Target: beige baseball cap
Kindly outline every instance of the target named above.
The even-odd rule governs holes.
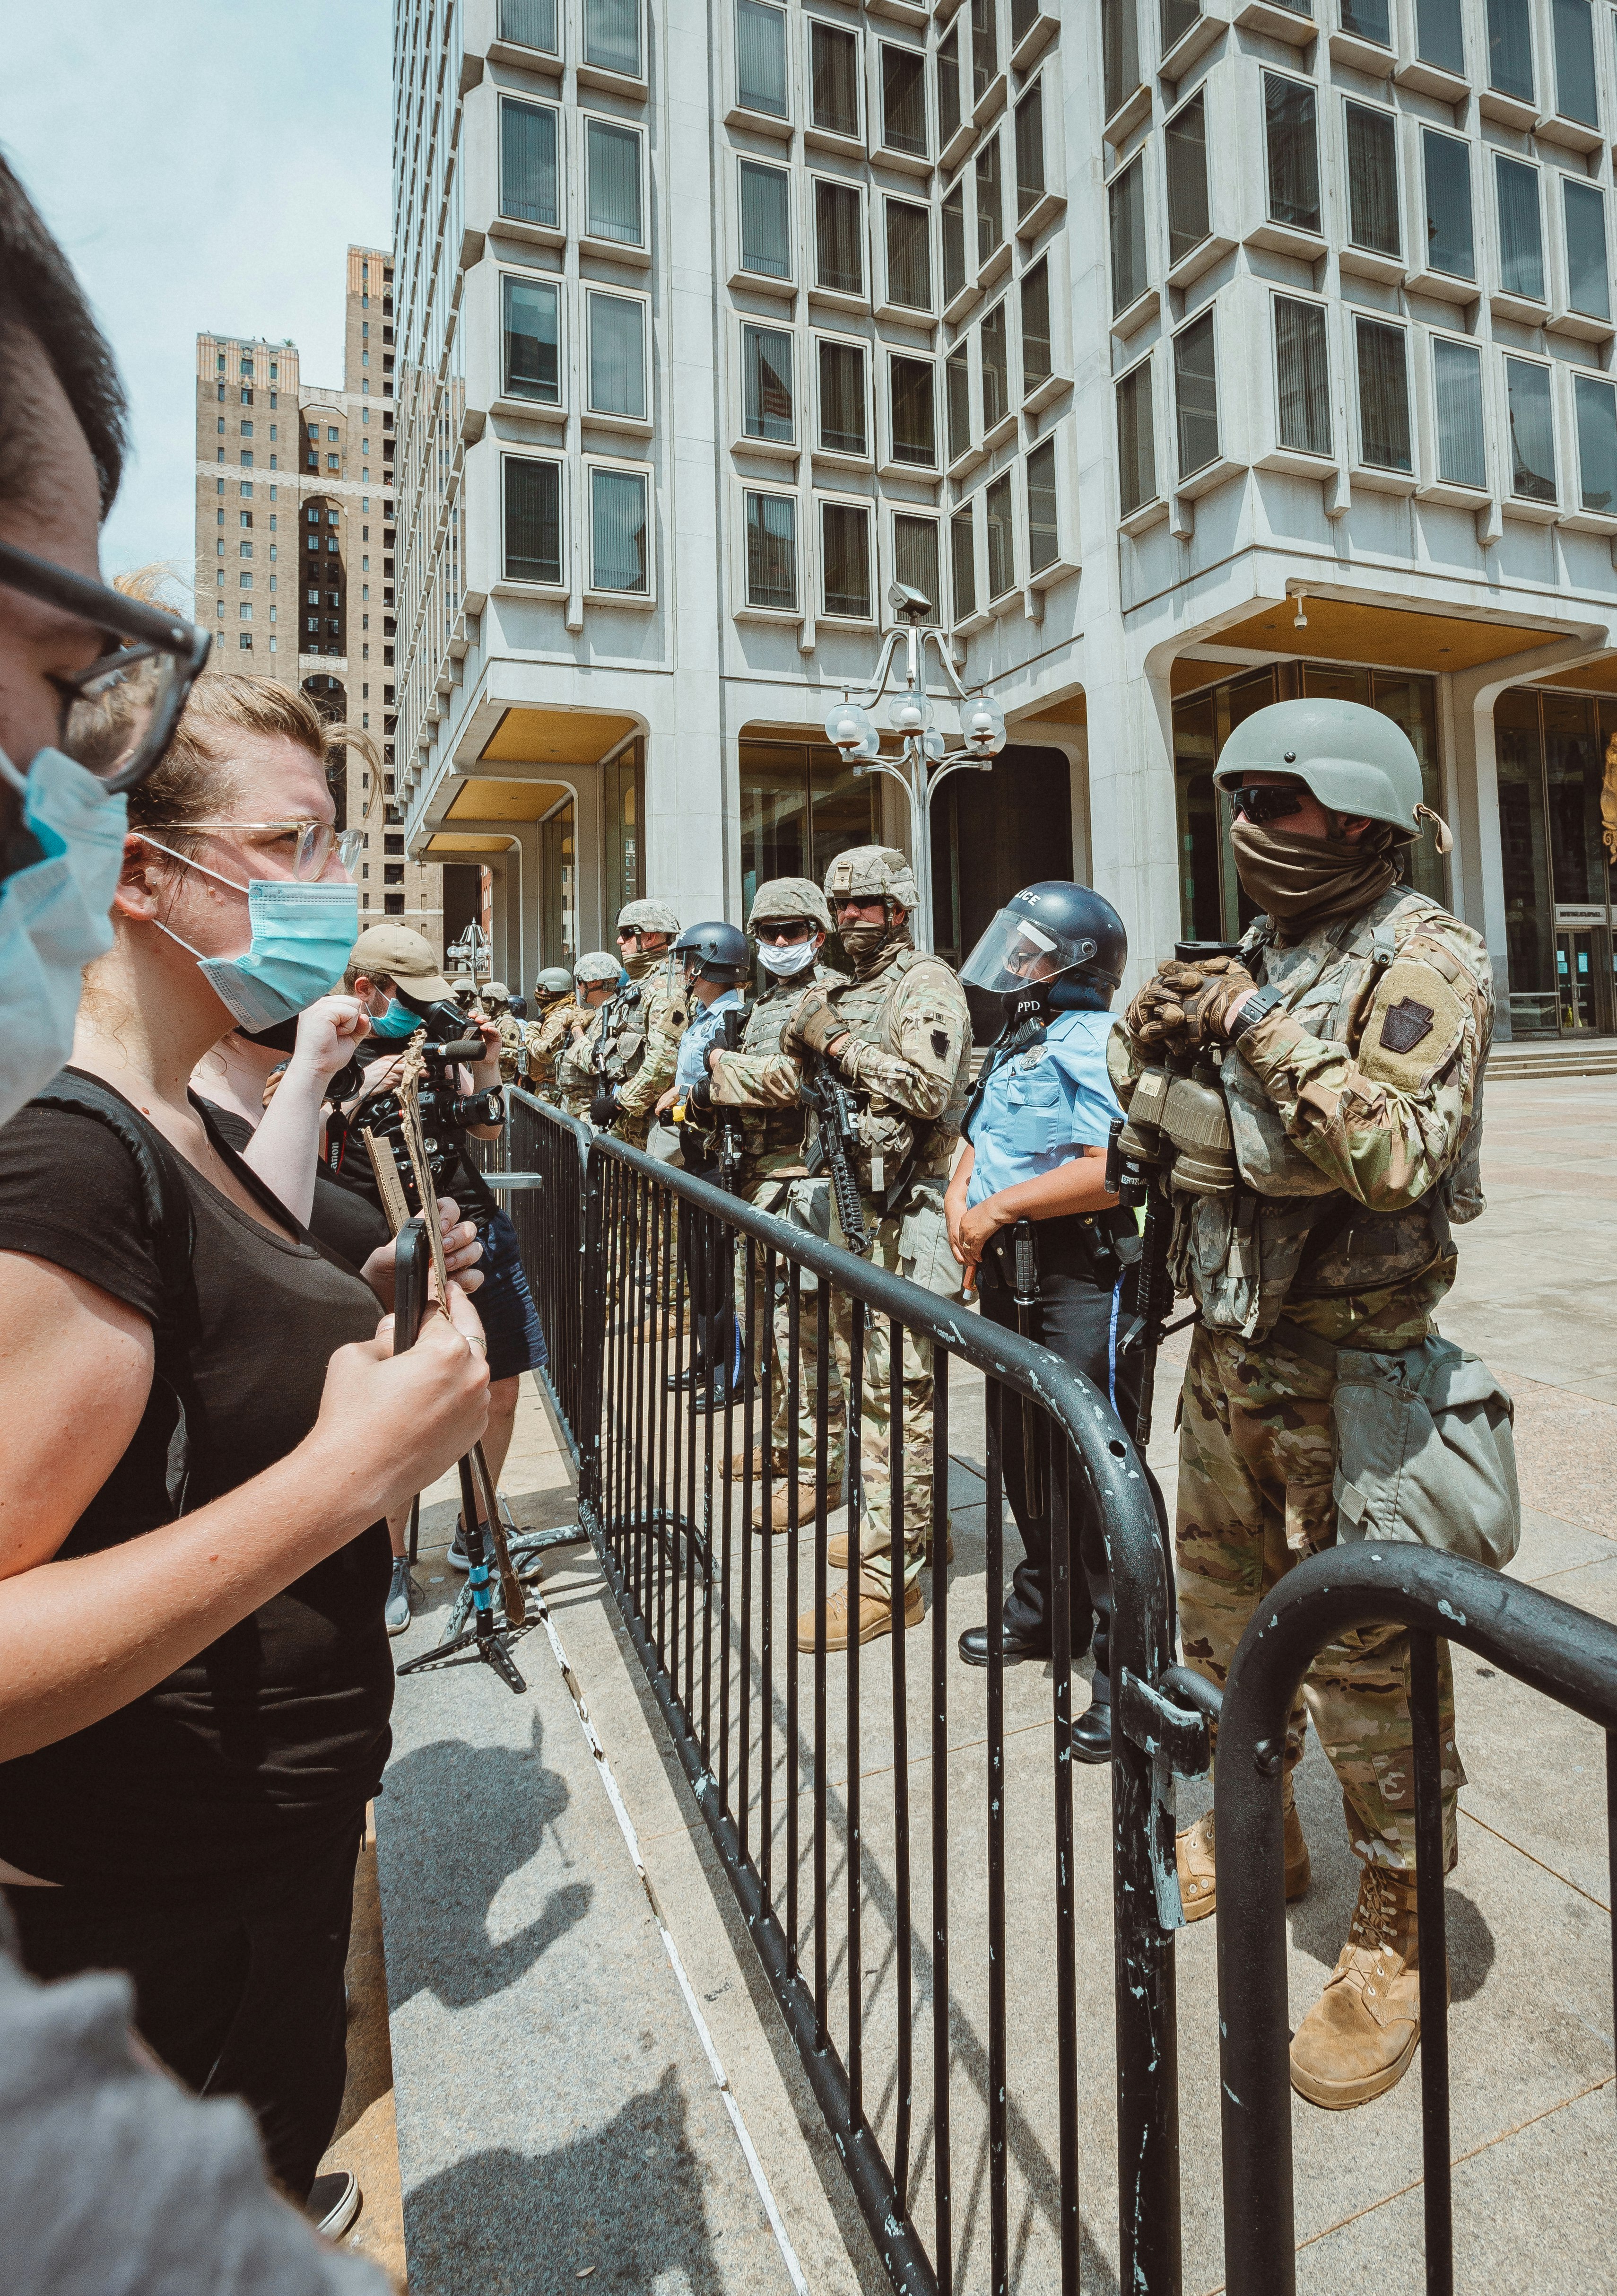
[[[386,978],[403,984],[412,996],[422,1002],[452,1001],[453,991],[438,969],[438,962],[429,941],[421,934],[404,925],[383,923],[366,928],[355,941],[348,961],[349,970],[372,979]]]

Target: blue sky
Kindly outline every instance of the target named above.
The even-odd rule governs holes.
[[[7,11],[4,70],[0,75],[0,145],[73,264],[113,348],[131,400],[134,454],[102,541],[108,573],[156,560],[170,562],[189,588],[193,553],[194,335],[204,329],[295,340],[306,381],[340,381],[344,249],[352,242],[387,245],[389,233],[390,10],[385,0],[164,0],[160,6],[115,0],[79,0],[73,8],[14,6]]]

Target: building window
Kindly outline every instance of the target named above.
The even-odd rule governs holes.
[[[969,354],[963,343],[949,354],[945,365],[945,378],[949,455],[951,463],[969,450],[971,445]]]
[[[978,269],[985,266],[1004,238],[1003,227],[1000,136],[997,130],[987,136],[976,152],[975,165],[977,250]]]
[[[796,612],[798,601],[796,544],[796,502],[795,496],[747,491],[745,497],[747,550],[747,595],[749,607]]]
[[[752,438],[789,444],[795,437],[795,422],[792,336],[788,332],[747,324],[742,328],[744,434]]]
[[[1394,258],[1401,254],[1395,123],[1392,114],[1380,108],[1350,102],[1344,106],[1351,242],[1357,247]]]
[[[1055,563],[1059,557],[1055,439],[1046,439],[1028,455],[1026,465],[1026,503],[1029,573],[1033,577]]]
[[[1425,268],[1469,280],[1475,276],[1469,152],[1464,140],[1423,128],[1422,135],[1426,202],[1428,243]]]
[[[1145,293],[1149,284],[1145,210],[1144,154],[1140,154],[1108,187],[1108,217],[1114,315],[1127,309]]]
[[[1126,518],[1157,496],[1151,386],[1151,360],[1148,356],[1118,381],[1116,388],[1116,414],[1121,514]]]
[[[895,513],[893,521],[894,570],[896,582],[922,594],[930,607],[923,620],[935,627],[941,623],[941,575],[937,520],[930,517]]]
[[[819,441],[821,451],[862,456],[868,453],[864,348],[861,345],[821,338],[818,343]]]
[[[551,228],[559,227],[559,116],[554,108],[507,99],[502,102],[500,119],[501,173],[501,213],[507,217]]]
[[[747,914],[759,884],[783,876],[801,875],[821,884],[832,859],[838,852],[880,839],[880,797],[875,776],[859,775],[828,745],[743,742],[739,749],[739,832],[741,911]],[[606,914],[615,914],[615,904],[607,903]]]
[[[401,892],[385,892],[383,896],[385,914],[402,916],[405,914],[405,896]]]
[[[1360,457],[1363,465],[1401,472],[1412,471],[1407,340],[1404,329],[1360,316],[1355,319]]]
[[[936,107],[939,128],[940,149],[946,147],[961,125],[960,78],[959,54],[960,23],[958,18],[938,42],[935,56]]]
[[[1552,0],[1552,23],[1556,78],[1556,111],[1563,116],[1593,127],[1599,124],[1592,15],[1589,0]]]
[[[930,265],[930,235],[929,209],[913,203],[889,198],[886,203],[887,299],[892,304],[928,313],[933,308]]]
[[[1026,217],[1043,197],[1046,190],[1042,105],[1042,82],[1039,80],[1017,105],[1015,120],[1015,152],[1017,166],[1017,209],[1018,224]]]
[[[787,19],[783,8],[762,4],[762,0],[736,0],[738,102],[744,109],[780,119],[788,118],[787,72]]]
[[[1554,504],[1557,498],[1555,467],[1551,377],[1549,368],[1515,358],[1506,358],[1506,377],[1512,460],[1512,493],[1520,498]]]
[[[645,332],[646,306],[637,299],[591,290],[587,295],[588,320],[589,409],[594,413],[644,421],[648,414]]]
[[[504,457],[505,529],[503,562],[505,579],[559,586],[561,581],[561,466],[558,462],[510,456]]]
[[[641,141],[639,131],[592,117],[585,120],[586,232],[589,236],[619,244],[640,247],[645,244],[641,205]]]
[[[1416,53],[1420,59],[1462,77],[1466,76],[1466,64],[1461,0],[1416,0]]]
[[[964,178],[958,180],[941,202],[941,227],[944,300],[946,306],[963,291],[967,283],[964,200]]]
[[[250,621],[253,614],[253,606],[251,601],[246,601],[240,603],[239,608],[239,619],[243,621]]]
[[[1273,302],[1279,443],[1282,447],[1324,457],[1332,453],[1329,369],[1326,312],[1320,305],[1278,296]]]
[[[559,53],[559,0],[499,0],[499,37],[505,41],[553,55]]]
[[[997,19],[998,0],[971,0],[972,64],[973,104],[980,103],[998,75]]]
[[[329,473],[339,472],[340,468],[340,457],[334,454],[328,454],[326,457],[326,468]],[[250,455],[244,455],[243,460],[244,466],[250,463],[251,459]]]
[[[819,177],[813,178],[814,203],[816,284],[828,291],[863,297],[862,193],[854,184]]]
[[[1433,375],[1436,422],[1437,474],[1441,481],[1483,491],[1487,487],[1481,355],[1477,345],[1439,337],[1432,340]]]
[[[924,52],[919,49],[882,44],[880,50],[883,110],[883,144],[888,149],[923,158],[928,154]]]
[[[1137,0],[1101,0],[1100,12],[1103,74],[1103,115],[1107,119],[1112,119],[1140,83],[1138,43]]]
[[[253,636],[250,632],[243,631],[239,635],[239,649],[245,651],[252,650],[253,645]]]
[[[502,281],[502,311],[503,392],[506,396],[550,406],[559,406],[559,287],[553,283],[504,275]]]
[[[1316,234],[1320,229],[1320,203],[1315,92],[1311,86],[1273,73],[1264,73],[1265,123],[1269,189],[1269,214],[1273,222]]]
[[[931,469],[937,463],[934,368],[931,361],[891,354],[890,358],[890,404],[892,451],[894,463]]]
[[[985,533],[987,556],[988,596],[991,602],[1005,594],[1014,586],[1015,572],[1011,474],[1009,469],[993,480],[984,492]]]
[[[1213,319],[1211,308],[1174,338],[1174,369],[1180,478],[1181,481],[1218,460],[1219,447]]]
[[[649,594],[648,480],[645,473],[596,468],[591,473],[592,527],[592,586],[594,590],[641,595]]]
[[[1164,135],[1171,268],[1210,235],[1211,228],[1206,154],[1205,93],[1200,92],[1165,125]]]
[[[1343,31],[1382,47],[1391,47],[1392,44],[1388,0],[1341,0],[1340,20]]]
[[[1006,305],[1002,299],[983,320],[980,330],[980,348],[982,366],[983,430],[984,437],[1009,413]]]
[[[1588,512],[1617,514],[1617,394],[1611,384],[1582,374],[1573,377],[1573,390],[1578,445],[1580,507]]]
[[[642,77],[641,38],[641,0],[584,0],[584,59],[588,64],[635,78]]]
[[[791,277],[789,236],[788,175],[786,169],[743,159],[739,163],[741,269],[784,280]]]
[[[822,503],[821,514],[823,610],[826,616],[869,619],[871,609],[871,593],[869,513],[865,505]]]
[[[859,73],[857,34],[815,20],[810,24],[811,105],[813,126],[823,131],[853,139],[860,138]]]
[[[1570,309],[1606,320],[1612,316],[1604,195],[1597,186],[1564,176],[1563,189],[1567,266],[1567,299]]]
[[[1499,241],[1500,284],[1504,291],[1538,303],[1545,299],[1544,263],[1538,169],[1496,152],[1494,158]]]
[[[1530,12],[1531,0],[1487,0],[1487,22],[1490,87],[1498,92],[1531,104],[1535,99]]]
[[[1024,397],[1049,378],[1053,371],[1052,361],[1049,265],[1047,258],[1024,274],[1020,286],[1021,315],[1021,338]]]
[[[954,513],[951,522],[951,603],[954,621],[958,623],[976,613],[976,582],[973,511],[969,504]]]

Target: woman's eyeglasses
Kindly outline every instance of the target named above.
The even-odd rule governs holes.
[[[206,663],[212,644],[210,635],[181,618],[0,542],[0,584],[68,613],[113,641],[108,650],[82,670],[52,678],[60,699],[58,746],[118,793],[145,781],[167,750],[195,679]]]
[[[194,832],[249,834],[291,843],[292,876],[303,882],[315,882],[323,875],[334,855],[344,870],[348,872],[363,849],[363,832],[357,831],[338,831],[331,824],[308,819],[265,822],[181,822],[149,824],[154,832],[189,831]]]

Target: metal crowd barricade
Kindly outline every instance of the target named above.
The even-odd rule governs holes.
[[[1229,2296],[1294,2296],[1295,2249],[1283,1867],[1282,1770],[1287,1715],[1299,1684],[1317,1652],[1355,1626],[1398,1620],[1410,1628],[1419,1969],[1425,2284],[1432,2296],[1451,2296],[1454,2276],[1450,2163],[1447,1960],[1441,1831],[1437,1637],[1454,1641],[1606,1731],[1608,1840],[1613,1906],[1617,1907],[1617,1626],[1482,1565],[1416,1546],[1366,1544],[1335,1548],[1301,1562],[1266,1598],[1233,1660],[1220,1719],[1215,1813],[1219,1859],[1218,1924],[1226,2276]],[[1617,1932],[1613,1932],[1613,1996],[1617,1998]]]
[[[591,1128],[519,1087],[507,1087],[508,1119],[502,1144],[502,1164],[510,1171],[539,1182],[502,1192],[500,1198],[512,1220],[548,1346],[546,1384],[576,1455],[581,1450],[596,1408],[591,1379],[585,1320],[584,1184]]]
[[[581,1510],[889,2276],[906,2296],[967,2284],[1007,2290],[1036,2234],[1064,2292],[1080,2286],[1080,2130],[1105,2115],[1080,2079],[1080,2032],[1115,2030],[1118,2213],[1121,2284],[1139,2296],[1176,2296],[1180,2283],[1178,2108],[1172,1928],[1180,1918],[1173,1857],[1170,1744],[1205,1729],[1172,1700],[1172,1600],[1158,1521],[1139,1461],[1099,1392],[1045,1349],[615,1141],[597,1136],[588,1148],[584,1298],[598,1410],[580,1429]],[[1005,1541],[999,1414],[1034,1403],[1053,1506],[1052,1678],[1015,1685],[1017,1752],[1043,1738],[1049,1754],[1008,1767],[1007,1680],[993,1641],[981,1722],[951,1739],[951,1712],[969,1702],[944,1570],[929,1573],[926,1626],[845,1653],[796,1649],[797,1612],[825,1604],[829,1529],[843,1501],[826,1473],[831,1395],[845,1374],[848,1489],[861,1488],[862,1421],[872,1334],[887,1341],[887,1424],[902,1425],[902,1334],[930,1342],[934,1395],[925,1504],[936,1554],[948,1537],[951,1424],[976,1407],[975,1373],[985,1375],[984,1525],[991,1616],[997,1611]],[[1091,1499],[1105,1513],[1115,1589],[1113,1663],[1123,1721],[1113,1772],[1112,1890],[1117,1946],[1110,1983],[1080,1982],[1075,1869],[1072,1757],[1071,1509]],[[887,1468],[894,1580],[902,1581],[905,1480],[917,1468],[894,1439]],[[1047,2012],[1008,2030],[1008,1957],[1022,1956]],[[715,1374],[692,1371],[695,1334],[739,1374],[715,1409]],[[784,1393],[785,1472],[771,1459],[772,1407]],[[805,1457],[798,1406],[806,1381],[813,1408],[813,1459]],[[976,1773],[966,1808],[949,1795],[951,1769]],[[783,1487],[786,1536],[762,1530]]]

